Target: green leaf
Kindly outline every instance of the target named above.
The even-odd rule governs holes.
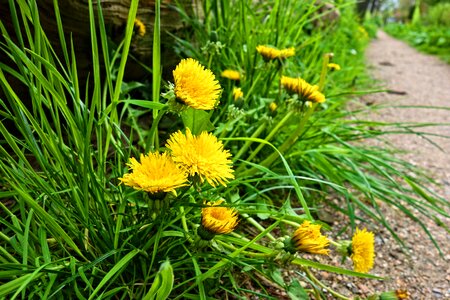
[[[126,99],[128,100],[124,100],[118,101],[121,103],[130,104],[141,107],[145,108],[154,109],[160,110],[164,108],[166,105],[162,103],[159,103],[153,102],[149,100],[142,100],[130,99]]]
[[[155,299],[158,300],[162,300],[167,299],[173,287],[174,279],[173,269],[171,265],[168,259],[162,263],[153,283],[150,290],[147,294],[142,300],[151,300]]]
[[[128,263],[134,256],[140,252],[140,250],[138,249],[134,249],[126,255],[107,273],[103,279],[98,285],[91,295],[90,295],[89,299],[94,299],[94,297],[99,291],[111,278],[119,273]]]
[[[298,280],[294,280],[291,285],[288,286],[287,291],[288,296],[293,300],[305,300],[309,299],[309,297],[307,293],[301,285],[299,281]]]
[[[210,131],[214,129],[213,125],[210,121],[210,116],[208,112],[191,108],[189,108],[181,113],[182,120],[185,127],[190,129],[193,135],[197,135],[204,131]]]

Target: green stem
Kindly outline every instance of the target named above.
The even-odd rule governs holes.
[[[273,257],[277,255],[278,251],[274,251],[271,253],[257,253],[245,251],[243,251],[240,253],[248,257],[257,258],[268,258]],[[234,246],[227,243],[219,240],[215,240],[217,243],[230,250],[235,251],[239,249]]]
[[[187,223],[186,215],[185,211],[184,206],[180,206],[179,208],[181,216],[181,221],[184,232],[185,230],[185,235],[188,241],[188,242],[192,243],[195,241],[190,237],[189,233],[189,229]]]
[[[159,148],[159,144],[156,143],[158,136],[158,127],[159,123],[163,116],[167,111],[167,107],[163,107],[159,112],[158,115],[154,120],[151,127],[150,131],[150,135],[149,142],[146,148],[146,152],[147,152],[151,149],[152,150],[156,149],[157,151]]]
[[[324,53],[324,58],[322,66],[320,78],[318,86],[319,87],[319,91],[322,91],[324,86],[327,73],[328,69],[328,64],[330,59],[330,55],[332,54],[327,53],[325,55]]]
[[[331,294],[335,297],[341,299],[347,300],[351,300],[351,298],[349,298],[333,290],[325,285],[311,273],[307,267],[304,267],[304,270],[306,274],[307,274],[309,278],[322,288],[325,289]]]
[[[248,149],[253,142],[254,141],[246,141],[246,142],[242,148],[240,150],[234,157],[234,161],[237,161]],[[261,124],[260,125],[251,136],[250,138],[257,138],[265,129],[267,125],[267,122],[265,122]]]
[[[259,230],[262,232],[266,230],[266,228],[265,228],[261,225],[253,218],[251,217],[247,214],[241,214],[242,217],[247,221],[254,226]],[[268,232],[266,236],[273,241],[277,240],[269,233]]]
[[[299,123],[296,129],[295,130],[285,141],[278,149],[281,154],[283,154],[287,150],[295,143],[302,133],[305,125],[309,118],[312,114],[314,112],[315,108],[317,105],[317,103],[314,103],[309,109]],[[261,166],[268,167],[279,157],[279,153],[275,152],[268,157],[263,161],[260,164]]]
[[[277,125],[276,125],[265,139],[265,141],[269,142],[275,135],[280,129],[280,128],[284,126],[284,125],[294,113],[293,109],[292,111],[291,109]],[[260,144],[252,153],[247,159],[249,162],[255,157],[264,146],[266,144]]]

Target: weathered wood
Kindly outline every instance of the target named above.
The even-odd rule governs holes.
[[[67,41],[73,39],[76,51],[78,67],[81,72],[88,70],[91,62],[91,46],[89,20],[89,0],[59,0],[58,4]],[[148,66],[151,65],[155,0],[150,0],[140,1],[137,17],[144,24],[146,29],[144,35],[134,34],[130,50],[132,55]],[[161,35],[162,59],[163,65],[174,65],[177,59],[172,50],[172,40],[166,32],[175,33],[184,26],[181,18],[173,7],[175,1],[167,0],[161,0]],[[102,0],[100,3],[104,20],[112,40],[118,43],[123,37],[131,0]],[[38,0],[37,4],[39,11],[41,25],[57,53],[61,53],[54,8],[53,0]],[[9,32],[13,31],[8,0],[0,0],[0,17],[3,24],[7,27]],[[141,77],[145,71],[130,60],[128,77]],[[196,0],[178,0],[190,13],[196,8]],[[93,1],[94,8],[97,16],[97,1]]]

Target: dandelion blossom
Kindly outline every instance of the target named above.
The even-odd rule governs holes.
[[[170,156],[165,153],[160,154],[159,152],[151,153],[151,152],[147,155],[140,154],[140,164],[135,158],[131,158],[128,166],[131,168],[132,172],[124,175],[123,177],[118,179],[123,183],[138,190],[142,190],[153,194],[161,192],[175,192],[175,189],[187,185],[187,174],[177,166]]]
[[[236,209],[220,206],[224,201],[219,199],[219,201],[206,203],[206,207],[202,208],[201,216],[202,214],[201,223],[202,229],[206,230],[208,233],[215,234],[226,234],[232,232],[238,224],[238,218]]]
[[[333,63],[329,63],[327,66],[332,70],[334,70],[339,71],[341,68],[339,64]]]
[[[268,46],[262,45],[258,45],[256,48],[257,52],[265,59],[267,60],[284,59],[295,55],[295,48],[293,48],[293,47],[280,50],[276,48]]]
[[[275,112],[278,107],[276,103],[275,102],[271,102],[269,105],[269,108],[271,112]]]
[[[229,179],[234,179],[233,171],[231,165],[232,163],[230,159],[231,155],[228,150],[224,150],[222,142],[218,140],[215,136],[204,131],[200,135],[196,136],[192,135],[190,129],[186,127],[186,135],[179,131],[172,134],[166,144],[166,147],[171,150],[173,159],[177,164],[191,176],[197,175],[202,184],[205,180],[214,187],[218,184],[226,185]]]
[[[323,236],[320,231],[321,226],[316,224],[312,224],[308,221],[304,221],[298,229],[294,233],[291,239],[292,246],[299,252],[305,252],[315,254],[321,254],[328,255],[330,249],[324,249],[329,245],[329,241],[327,237]]]
[[[195,109],[204,110],[211,110],[217,105],[221,90],[220,86],[214,75],[209,69],[205,69],[199,62],[191,58],[184,59],[178,64],[173,73],[175,84],[175,94],[178,100],[187,105]]]
[[[234,87],[233,90],[233,99],[236,101],[243,97],[244,95],[243,91],[239,88]]]
[[[362,230],[357,229],[352,239],[352,251],[351,258],[353,262],[355,271],[360,272],[366,273],[373,268],[374,264],[374,259],[375,255],[374,250],[374,235],[372,232],[368,232],[365,228]]]
[[[311,85],[301,78],[293,78],[285,76],[281,76],[281,83],[285,89],[291,92],[298,94],[299,98],[303,101],[309,101],[317,103],[321,103],[325,101],[325,97],[318,89],[318,85]]]
[[[240,73],[238,71],[226,69],[221,74],[222,77],[232,80],[239,81],[241,77]]]
[[[136,18],[134,22],[134,30],[140,37],[144,36],[146,32],[146,28],[144,24],[141,20]]]
[[[279,57],[280,53],[280,50],[277,49],[272,47],[262,45],[258,45],[256,48],[257,52],[265,59],[269,60],[273,60]]]
[[[289,57],[291,57],[295,55],[295,48],[291,47],[292,48],[281,49],[279,54],[279,58],[281,59],[285,59]]]

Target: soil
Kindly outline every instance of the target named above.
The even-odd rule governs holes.
[[[397,40],[380,31],[367,49],[366,55],[367,65],[377,84],[389,92],[366,95],[362,100],[366,103],[393,104],[401,106],[425,106],[444,107],[448,109],[412,108],[386,108],[371,116],[372,120],[392,122],[406,122],[439,123],[444,125],[421,128],[420,131],[438,135],[446,135],[447,138],[427,135],[431,142],[417,135],[406,134],[389,135],[387,139],[397,148],[406,151],[401,157],[425,170],[439,184],[428,187],[448,201],[450,197],[450,104],[450,65],[432,56],[420,53],[403,42]],[[370,228],[375,234],[375,247],[376,253],[375,268],[369,273],[388,278],[384,280],[376,280],[356,278],[321,272],[317,272],[318,277],[328,286],[342,294],[351,297],[365,297],[387,291],[406,290],[410,299],[450,299],[450,234],[444,228],[437,225],[433,220],[421,218],[438,242],[442,252],[442,256],[431,242],[425,231],[416,223],[397,210],[387,206],[382,208],[387,220],[406,245],[406,252],[401,247],[383,227]],[[329,264],[340,265],[340,258],[330,258]],[[440,219],[446,226],[450,226],[449,218],[441,217]],[[348,259],[344,267],[353,268]],[[328,299],[336,299],[330,294]]]

